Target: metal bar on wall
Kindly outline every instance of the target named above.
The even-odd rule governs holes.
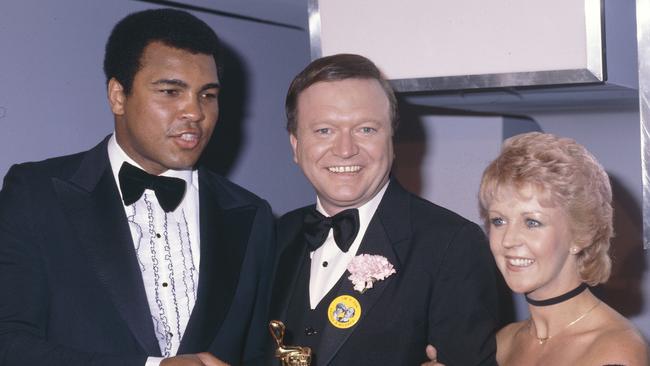
[[[640,128],[641,148],[641,166],[643,190],[643,241],[645,250],[650,248],[650,136],[650,0],[636,0],[637,36],[638,62]]]
[[[310,0],[308,4],[309,27],[310,41],[310,46],[311,60],[319,59],[322,55],[321,43],[320,39],[321,27],[321,22],[320,11],[319,7],[318,0]]]

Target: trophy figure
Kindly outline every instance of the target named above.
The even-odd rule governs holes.
[[[285,332],[285,326],[281,321],[275,320],[271,320],[269,324],[269,330],[277,345],[277,348],[275,352],[275,357],[280,359],[282,363],[282,366],[309,366],[311,363],[311,350],[309,347],[293,346],[287,346],[283,345],[283,340]]]

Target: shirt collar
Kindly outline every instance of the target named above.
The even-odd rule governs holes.
[[[359,219],[360,229],[359,233],[363,231],[364,232],[380,203],[391,180],[388,180],[375,196],[361,206],[357,208],[359,212]],[[316,210],[325,216],[331,216],[327,214],[322,205],[318,196],[317,196]]]

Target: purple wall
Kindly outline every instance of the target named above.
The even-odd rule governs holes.
[[[577,103],[573,109],[520,108],[516,113],[524,118],[517,122],[494,111],[487,117],[437,110],[435,100],[411,100],[426,106],[403,111],[403,135],[397,143],[397,173],[415,190],[475,220],[477,216],[475,199],[478,175],[482,172],[489,152],[496,154],[504,136],[533,128],[572,137],[584,144],[598,157],[613,178],[617,211],[615,275],[609,287],[609,303],[631,319],[650,337],[650,275],[647,251],[640,250],[640,208],[641,192],[638,111],[622,90],[622,100],[599,101],[591,107]],[[4,1],[0,10],[0,177],[14,163],[70,153],[89,148],[112,130],[112,117],[107,105],[101,66],[105,41],[114,23],[130,12],[148,8],[144,2],[122,0],[108,1],[67,0],[63,2],[27,0]],[[314,193],[292,160],[284,125],[283,106],[286,89],[291,79],[309,60],[307,24],[307,1],[263,0],[224,3],[195,0],[191,3],[298,25],[302,30],[272,26],[195,12],[214,28],[228,47],[222,106],[222,120],[209,158],[233,180],[267,199],[278,214],[314,201]],[[624,87],[636,88],[636,63],[633,2],[607,0],[606,8],[609,79]],[[438,98],[447,105],[481,96],[470,94],[460,97]],[[494,96],[494,101],[511,98],[516,109],[520,95],[513,93]],[[465,150],[472,150],[467,156],[483,155],[485,159],[457,159]],[[489,95],[480,103],[491,106],[493,97]],[[459,102],[454,108],[461,110],[469,108]],[[296,3],[305,4],[297,10]]]
[[[67,0],[63,2],[22,0],[3,2],[0,12],[0,101],[0,176],[4,176],[11,164],[81,151],[91,147],[113,130],[113,120],[106,99],[105,83],[102,71],[103,49],[110,30],[116,22],[128,13],[152,7],[148,4],[136,1],[99,1]],[[292,161],[287,135],[284,129],[283,98],[290,80],[309,61],[306,4],[303,13],[294,9],[290,14],[299,19],[291,23],[286,13],[270,15],[262,5],[255,7],[251,1],[249,15],[296,25],[299,29],[264,24],[198,12],[193,12],[213,27],[221,38],[227,49],[222,103],[220,125],[208,159],[230,178],[268,200],[278,214],[313,201],[313,191]],[[220,9],[214,2],[194,1],[195,5]],[[242,11],[229,4],[231,12]]]

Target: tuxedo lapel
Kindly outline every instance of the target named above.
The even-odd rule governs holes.
[[[227,201],[212,172],[203,169],[199,171],[199,209],[200,215],[201,253],[197,299],[179,349],[179,353],[204,351],[218,332],[231,304],[237,285],[252,226],[257,210],[254,206],[242,204],[238,202]]]
[[[329,324],[325,327],[321,342],[316,353],[319,365],[328,365],[340,349],[360,326],[369,327],[373,325],[364,323],[368,315],[372,310],[374,306],[380,299],[383,292],[393,281],[397,281],[400,273],[401,263],[406,245],[402,245],[407,241],[410,236],[408,208],[408,193],[402,189],[396,181],[391,182],[367,229],[357,254],[366,254],[383,256],[395,267],[396,273],[383,280],[375,282],[372,288],[367,290],[362,294],[353,289],[353,284],[348,279],[349,273],[345,272],[343,276],[343,282],[338,291],[337,296],[344,295],[350,295],[359,301],[361,308],[361,315],[357,323],[353,327],[346,329],[339,329]]]
[[[353,289],[353,283],[348,279],[349,273],[345,272],[342,279],[342,283],[337,293],[337,297],[341,295],[350,295],[359,301],[361,309],[361,315],[357,323],[353,327],[346,329],[339,329],[329,324],[325,327],[321,342],[316,353],[319,360],[319,365],[327,365],[332,359],[347,340],[364,322],[368,314],[379,299],[387,286],[393,280],[395,275],[392,275],[386,279],[381,281],[375,282],[373,288],[367,290],[362,294]],[[386,257],[390,263],[397,267],[397,258],[392,248],[392,245],[388,238],[380,221],[374,216],[367,230],[357,254],[363,254],[380,255]]]
[[[397,180],[391,179],[386,192],[379,206],[375,215],[379,220],[386,236],[391,245],[392,251],[397,257],[394,263],[397,272],[399,270],[399,266],[406,261],[406,258],[410,249],[409,243],[412,235],[412,224],[411,211],[410,207],[413,196],[401,186]]]
[[[142,348],[147,354],[160,356],[161,352],[154,332],[141,274],[124,211],[108,159],[106,139],[93,149],[86,153],[75,175],[68,181],[54,179],[53,184],[59,200],[66,213],[78,239],[88,257],[89,262],[94,269],[118,311]]]
[[[296,282],[305,262],[304,258],[307,254],[307,247],[304,241],[302,232],[303,218],[305,210],[301,210],[299,214],[289,219],[287,223],[281,224],[278,237],[278,244],[289,243],[282,251],[277,263],[271,302],[271,308],[270,315],[279,319],[286,319],[290,301],[296,288]]]

